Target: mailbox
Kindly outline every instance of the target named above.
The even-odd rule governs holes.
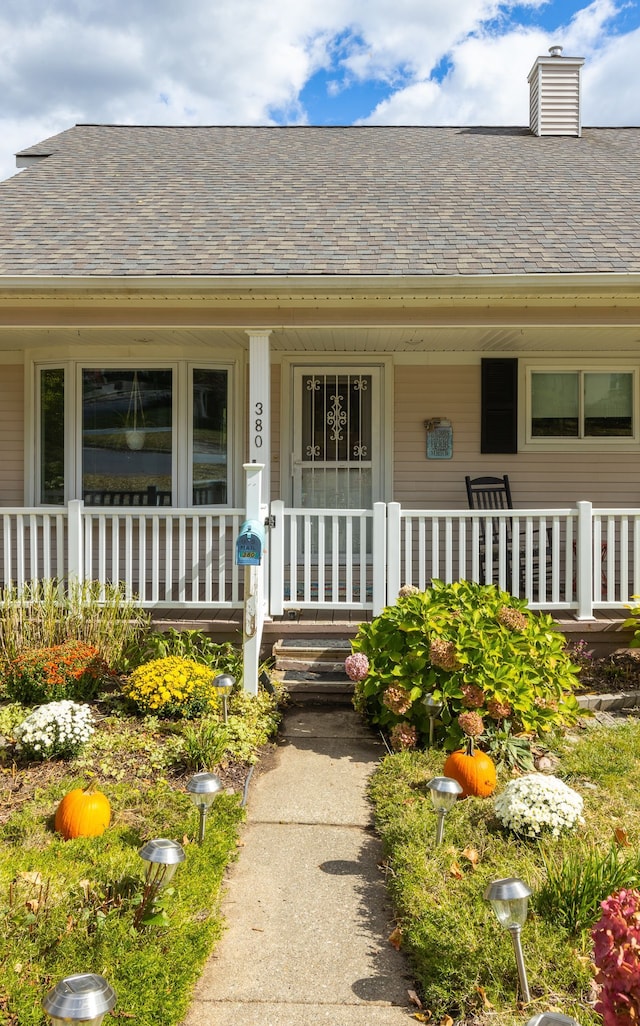
[[[254,566],[261,565],[265,539],[265,527],[256,520],[247,520],[241,525],[239,534],[236,543],[236,565]]]

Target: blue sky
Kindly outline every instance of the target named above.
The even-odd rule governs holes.
[[[158,124],[444,124],[526,125],[528,118],[527,75],[535,59],[553,44],[563,45],[565,56],[583,56],[583,125],[640,125],[640,92],[636,79],[640,58],[640,1],[509,0],[181,0],[51,0],[3,0],[0,16],[0,178],[15,173],[15,152],[79,122]]]

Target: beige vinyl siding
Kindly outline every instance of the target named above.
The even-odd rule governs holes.
[[[24,504],[24,370],[22,365],[2,365],[0,371],[0,505],[7,507]]]
[[[394,499],[408,508],[467,508],[464,477],[509,474],[514,505],[521,508],[574,505],[578,500],[588,499],[598,506],[640,508],[640,452],[574,453],[555,452],[484,455],[480,453],[480,365],[432,366],[402,366],[395,368]],[[427,460],[424,420],[435,417],[449,418],[453,426],[454,450],[452,460]]]

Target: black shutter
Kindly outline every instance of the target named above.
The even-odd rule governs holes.
[[[481,453],[517,453],[517,420],[518,360],[513,358],[481,359]]]

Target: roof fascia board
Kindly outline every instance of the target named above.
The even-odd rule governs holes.
[[[132,296],[136,294],[207,295],[251,294],[287,296],[315,295],[334,296],[342,295],[385,296],[389,297],[455,295],[480,296],[576,294],[599,294],[640,291],[640,273],[611,272],[595,274],[529,274],[421,276],[371,276],[355,275],[333,276],[177,276],[149,277],[107,276],[101,277],[79,276],[0,276],[0,297],[5,293],[76,293]]]

